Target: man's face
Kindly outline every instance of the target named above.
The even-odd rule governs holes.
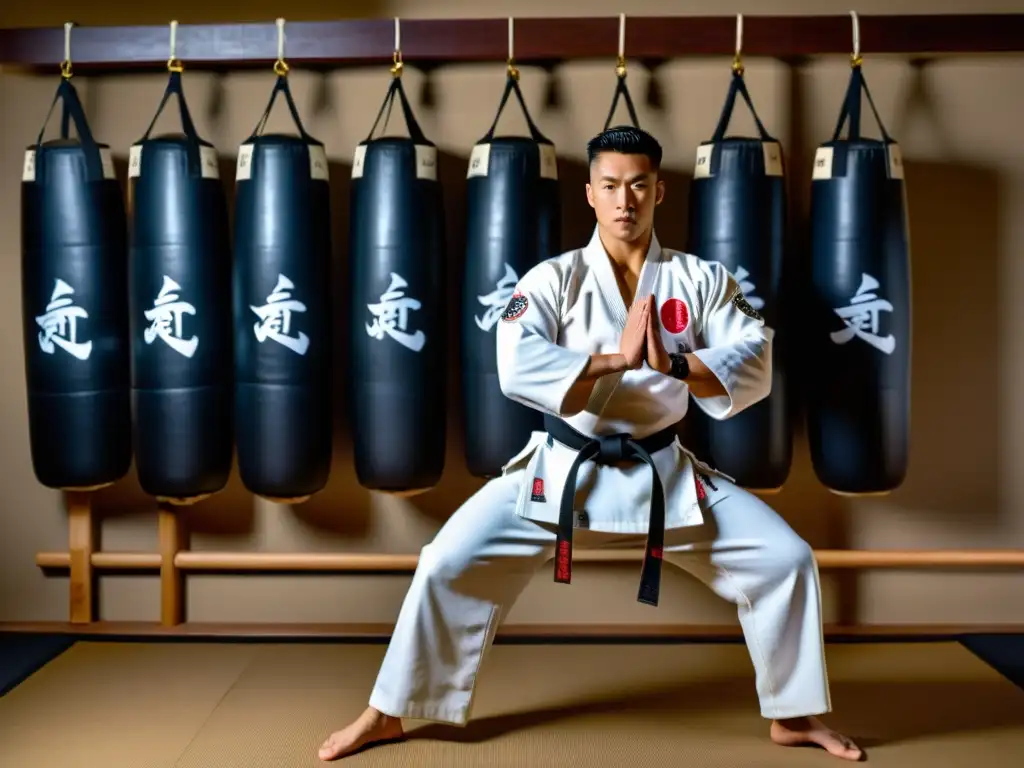
[[[653,225],[655,207],[662,201],[664,194],[664,182],[658,180],[656,171],[652,169],[649,158],[641,154],[626,154],[610,151],[600,153],[591,165],[587,194],[588,201],[595,211],[597,221],[602,230],[617,239],[630,243],[643,236]]]

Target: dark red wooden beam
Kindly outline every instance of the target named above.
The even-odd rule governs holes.
[[[860,16],[861,49],[864,54],[956,54],[1024,51],[1024,14]],[[394,20],[386,19],[288,23],[286,57],[290,63],[313,65],[385,63],[391,60],[394,44]],[[402,20],[400,29],[405,63],[426,63],[504,61],[507,56],[507,18],[465,20]],[[625,51],[629,59],[665,59],[696,55],[732,56],[735,44],[736,17],[636,17],[627,17]],[[515,21],[515,52],[518,62],[606,58],[613,63],[618,51],[618,18],[524,18]],[[826,16],[745,16],[744,21],[744,55],[784,58],[850,52],[852,44],[851,18],[846,15]],[[276,56],[277,31],[272,20],[265,23],[186,25],[178,26],[177,53],[187,67],[219,68],[271,64]],[[75,27],[72,37],[72,58],[77,71],[105,68],[151,68],[165,65],[169,54],[169,26]],[[0,63],[56,70],[63,53],[63,28],[0,29]]]

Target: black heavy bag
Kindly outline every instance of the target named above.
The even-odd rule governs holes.
[[[436,485],[443,470],[446,446],[446,384],[444,244],[442,193],[437,178],[437,148],[425,138],[411,110],[399,76],[394,77],[369,136],[356,149],[352,172],[350,223],[351,297],[351,417],[357,478],[363,487],[392,492],[418,492]],[[389,111],[397,95],[411,136],[372,138],[385,111]]]
[[[76,91],[69,79],[62,80],[35,144],[26,150],[22,184],[22,309],[31,456],[34,473],[40,483],[51,488],[94,489],[115,482],[127,473],[131,463],[126,221],[121,187],[115,177],[109,147],[95,142]],[[58,100],[62,100],[62,138],[43,143],[43,134]],[[69,122],[74,123],[79,139],[69,139]]]
[[[544,429],[542,414],[508,399],[502,392],[498,381],[495,327],[519,280],[532,266],[559,253],[560,225],[560,205],[555,147],[534,125],[522,97],[516,74],[511,72],[491,129],[472,149],[467,174],[467,238],[460,327],[461,332],[463,411],[465,434],[465,457],[470,474],[478,477],[499,476],[503,465],[528,441],[531,431]],[[521,103],[531,137],[494,137],[497,123],[512,92]]]
[[[885,493],[902,484],[908,462],[911,331],[910,253],[902,159],[897,143],[885,132],[859,66],[854,67],[834,137],[817,148],[813,170],[811,209],[812,238],[810,343],[809,347],[808,426],[812,463],[819,480],[832,491],[850,494]],[[882,140],[864,139],[860,134],[862,90],[881,128]],[[839,139],[845,120],[850,119],[847,139]]]
[[[242,482],[252,492],[271,499],[298,503],[326,486],[332,458],[331,333],[331,228],[327,158],[323,144],[306,133],[291,95],[286,75],[279,76],[256,131],[240,146],[236,175],[234,288],[235,424],[238,463]],[[300,136],[262,134],[278,93],[283,94]]]
[[[706,260],[721,262],[735,278],[750,305],[763,316],[767,325],[774,329],[772,390],[768,397],[731,418],[719,422],[694,409],[709,462],[748,489],[770,492],[781,488],[788,476],[793,458],[784,365],[781,307],[784,256],[786,245],[786,195],[781,144],[766,131],[750,99],[740,68],[735,71],[719,122],[711,140],[698,146],[690,198],[688,251]],[[725,137],[738,94],[742,96],[754,118],[760,137]]]
[[[182,91],[181,73],[172,71],[163,99],[144,137],[131,147],[129,162],[132,203],[131,269],[132,377],[136,463],[141,488],[150,495],[176,502],[195,500],[219,491],[226,484],[232,464],[232,436],[231,258],[226,200],[214,147],[198,137]],[[183,134],[149,138],[157,119],[172,95],[178,96]]]

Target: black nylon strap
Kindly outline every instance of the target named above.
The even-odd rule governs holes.
[[[592,438],[582,434],[565,422],[549,415],[544,416],[545,429],[551,438],[578,452],[566,478],[560,503],[555,562],[555,583],[571,583],[572,544],[574,527],[574,507],[578,474],[583,462],[592,460],[601,465],[613,465],[622,461],[638,461],[648,464],[652,473],[652,488],[647,541],[641,573],[638,602],[654,606],[658,605],[665,524],[665,501],[664,490],[651,454],[671,445],[675,438],[674,430],[667,429],[637,441],[626,433]]]

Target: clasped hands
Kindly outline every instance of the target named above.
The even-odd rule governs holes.
[[[667,375],[671,369],[671,361],[661,339],[660,332],[661,328],[653,294],[635,301],[629,311],[625,327],[621,335],[619,352],[623,356],[627,370],[634,370],[640,368],[645,360],[652,369]]]

